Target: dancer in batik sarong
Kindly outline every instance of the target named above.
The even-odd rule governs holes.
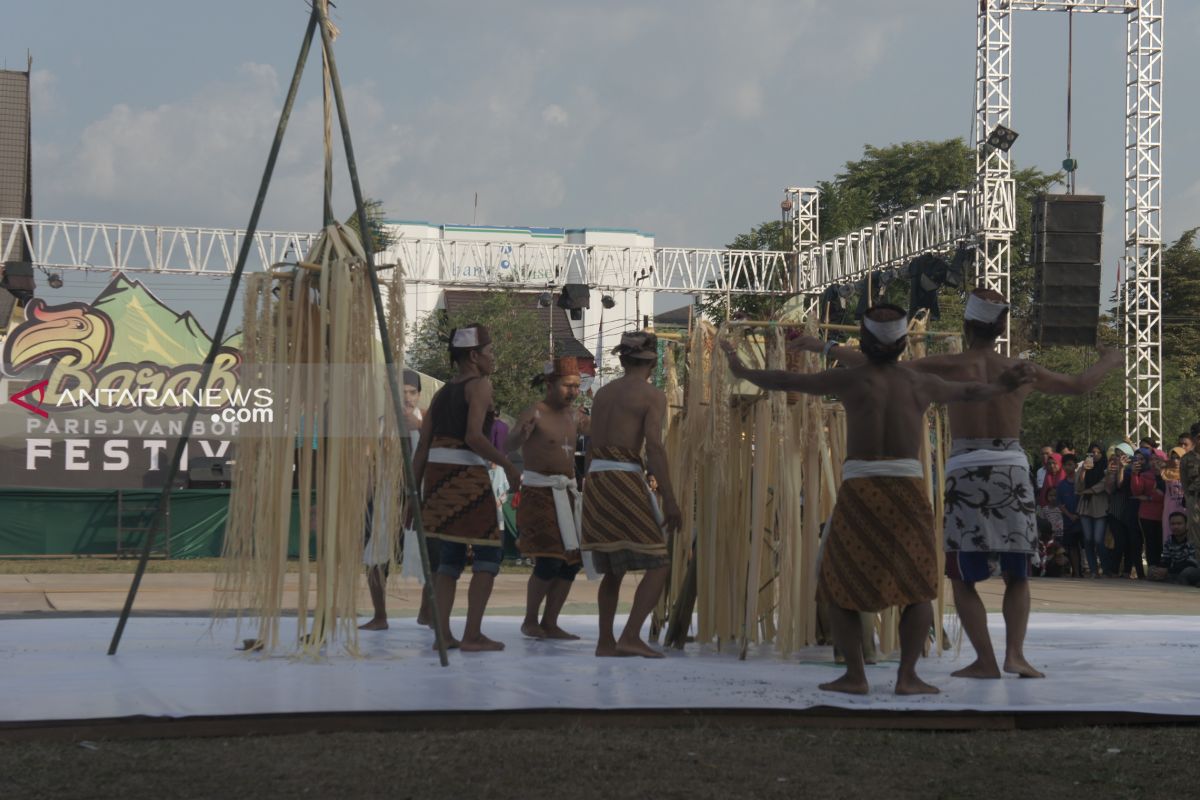
[[[820,561],[817,600],[829,604],[835,640],[846,661],[846,673],[836,681],[820,685],[825,690],[864,695],[868,691],[858,612],[901,606],[901,659],[895,689],[896,694],[937,693],[937,689],[918,678],[915,668],[932,624],[931,600],[937,596],[937,553],[928,494],[918,456],[926,433],[925,412],[931,403],[984,401],[1011,391],[1033,378],[1030,366],[1017,363],[990,382],[953,382],[905,368],[897,363],[907,344],[907,320],[902,309],[888,304],[871,308],[862,319],[861,348],[867,359],[866,365],[811,374],[746,369],[731,343],[723,342],[734,376],[766,389],[838,396],[844,405],[847,419],[847,462]]]
[[[1101,356],[1097,363],[1077,376],[1058,374],[1029,362],[996,353],[996,340],[1006,331],[1009,305],[996,291],[976,289],[968,298],[963,324],[967,349],[961,353],[928,357],[907,363],[913,370],[955,381],[990,381],[1018,364],[1027,364],[1033,373],[1033,381],[1015,393],[998,396],[983,404],[952,403],[949,408],[953,442],[950,460],[946,464],[944,528],[947,576],[951,579],[957,613],[976,652],[976,661],[953,674],[958,677],[993,678],[1002,677],[987,630],[987,613],[974,584],[996,574],[1003,575],[1006,584],[1003,605],[1006,633],[1005,671],[1025,677],[1043,677],[1025,658],[1023,647],[1030,609],[1029,578],[1031,558],[1038,548],[1035,495],[1029,479],[1027,459],[1019,444],[1023,405],[1031,390],[1060,395],[1079,395],[1093,390],[1109,371],[1122,362],[1121,352],[1100,347]],[[831,345],[829,355],[846,364],[860,363],[862,357],[845,347]]]
[[[545,384],[545,397],[522,413],[507,441],[508,451],[521,450],[524,469],[516,520],[519,533],[517,545],[524,557],[534,559],[534,567],[527,586],[527,611],[520,631],[531,638],[579,639],[559,627],[558,618],[582,563],[579,538],[581,503],[575,475],[575,443],[584,417],[574,405],[579,396],[581,381],[576,357],[561,357],[548,362],[537,382]],[[538,614],[544,599],[546,609],[539,622]]]
[[[600,632],[596,656],[640,656],[659,659],[663,655],[641,639],[641,627],[662,593],[669,571],[669,557],[665,532],[679,529],[681,516],[672,487],[662,435],[666,409],[666,395],[648,383],[657,362],[657,338],[651,333],[639,331],[624,334],[613,354],[618,355],[625,372],[622,377],[605,385],[595,395],[591,425],[591,443],[587,455],[587,476],[583,491],[582,549],[593,556],[596,571],[603,575],[598,592]],[[646,572],[637,588],[629,616],[620,638],[615,638],[613,627],[621,583],[626,572]],[[649,469],[656,477],[663,502],[661,513],[647,483],[641,456],[644,444]]]
[[[440,541],[440,560],[435,581],[442,637],[453,648],[461,644],[450,635],[449,623],[456,592],[456,584],[466,564],[468,546],[473,552],[473,574],[468,593],[468,612],[461,647],[465,651],[500,650],[505,646],[482,635],[481,622],[501,563],[502,543],[488,461],[501,465],[515,491],[520,485],[520,474],[508,458],[491,443],[489,438],[495,414],[492,404],[492,386],[488,376],[495,371],[495,358],[488,329],[475,323],[451,332],[450,355],[458,374],[436,393],[424,420],[414,464],[415,480],[423,486],[422,515],[428,537]]]

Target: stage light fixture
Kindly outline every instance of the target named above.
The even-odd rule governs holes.
[[[543,292],[539,295],[537,303],[538,308],[549,308],[553,303],[553,297],[549,291]]]
[[[53,273],[48,276],[48,284],[51,288],[56,289],[62,288],[64,282],[61,276],[57,273]]]
[[[1012,147],[1019,134],[1015,131],[1003,125],[997,125],[988,136],[986,141],[988,145],[996,149],[1006,152]]]
[[[612,309],[615,305],[615,299],[610,295],[604,294],[601,299],[601,303],[604,309]]]

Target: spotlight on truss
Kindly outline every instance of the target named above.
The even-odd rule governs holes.
[[[1019,133],[1003,125],[997,125],[988,136],[986,141],[988,145],[994,148],[1005,152],[1009,151],[1018,137]]]

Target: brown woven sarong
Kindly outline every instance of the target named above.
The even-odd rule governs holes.
[[[422,513],[427,537],[473,545],[498,546],[501,542],[494,491],[488,469],[482,466],[467,466],[429,462],[426,466],[423,479],[424,495],[422,502]],[[450,437],[433,437],[430,448],[468,449],[463,441]]]
[[[527,558],[548,557],[566,560],[569,564],[581,563],[580,551],[565,552],[557,517],[552,488],[523,486],[520,491],[520,502],[517,509],[516,520],[519,536],[517,544],[522,555]],[[575,501],[568,495],[573,510]]]
[[[633,472],[611,471],[589,472],[584,485],[583,500],[581,545],[583,549],[604,552],[627,550],[650,555],[667,556],[667,548],[664,533],[657,520],[643,471]],[[604,447],[593,449],[591,456],[593,461],[601,459],[642,464],[638,454],[625,448]]]
[[[871,612],[897,606],[903,607],[936,598],[938,585],[937,552],[932,515],[924,480],[907,477],[866,477],[845,480],[840,487],[829,531],[824,543],[816,599],[844,609]]]

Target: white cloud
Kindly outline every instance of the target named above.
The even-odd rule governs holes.
[[[558,104],[551,104],[542,109],[542,118],[547,124],[558,127],[565,127],[569,120],[569,113]]]

